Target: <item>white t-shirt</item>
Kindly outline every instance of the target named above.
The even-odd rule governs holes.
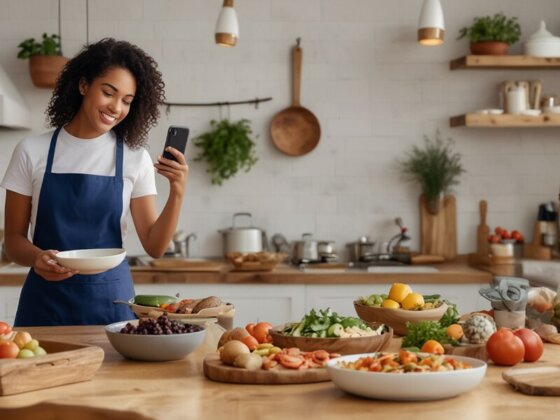
[[[115,176],[116,144],[116,134],[112,131],[92,139],[80,139],[69,134],[66,130],[62,129],[58,136],[52,167],[52,173],[77,173],[108,176]],[[32,197],[31,234],[34,232],[40,192],[47,163],[49,147],[53,131],[28,137],[19,142],[13,153],[11,160],[0,186],[8,190],[24,195]],[[148,152],[143,148],[132,150],[124,143],[123,152],[123,176],[124,180],[123,195],[123,212],[121,216],[121,234],[124,243],[127,232],[127,219],[131,198],[157,194],[155,182],[155,172],[151,158]]]

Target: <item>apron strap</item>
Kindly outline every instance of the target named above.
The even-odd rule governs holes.
[[[118,137],[117,140],[116,161],[115,172],[115,176],[118,180],[123,178],[123,141],[121,137]]]
[[[54,132],[51,139],[48,155],[48,158],[46,167],[45,172],[46,173],[50,174],[52,170],[53,160],[54,160],[54,156],[57,140],[58,135],[62,127],[58,127]]]

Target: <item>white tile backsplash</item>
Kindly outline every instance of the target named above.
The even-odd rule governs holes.
[[[259,106],[172,108],[150,133],[149,152],[154,159],[160,153],[168,124],[182,124],[191,127],[191,140],[186,150],[191,174],[179,226],[199,236],[192,246],[194,256],[221,255],[221,237],[217,230],[230,227],[233,212],[253,212],[253,223],[271,234],[281,232],[290,240],[298,240],[303,232],[313,232],[317,238],[336,240],[339,252],[344,252],[344,244],[367,234],[382,244],[396,233],[394,218],[401,215],[410,229],[413,248],[419,249],[418,188],[402,180],[395,162],[439,128],[444,138],[453,137],[466,170],[457,189],[458,252],[471,252],[475,246],[479,199],[489,200],[488,224],[520,229],[530,240],[539,203],[556,199],[560,183],[560,129],[449,129],[448,117],[477,109],[499,106],[498,85],[505,80],[542,80],[544,94],[560,93],[559,71],[449,70],[449,61],[467,53],[467,40],[455,40],[459,28],[471,24],[473,17],[503,10],[502,0],[443,1],[447,31],[445,45],[435,48],[420,47],[416,42],[416,28],[421,2],[406,0],[244,0],[235,3],[240,25],[240,39],[236,48],[224,49],[213,45],[213,31],[222,0],[89,0],[89,42],[109,36],[128,40],[142,47],[158,61],[166,83],[167,100],[174,102],[230,101],[270,96],[274,99]],[[33,132],[45,131],[44,114],[51,92],[33,87],[27,73],[27,62],[16,59],[17,44],[25,38],[58,31],[58,2],[54,0],[0,0],[0,62],[26,99],[32,114]],[[209,120],[228,116],[232,119],[249,118],[255,131],[259,163],[248,173],[242,172],[221,187],[211,185],[204,163],[192,161],[198,152],[192,139],[209,128]],[[303,61],[301,103],[318,117],[323,135],[316,149],[306,156],[292,157],[281,154],[272,144],[269,127],[273,115],[291,105],[291,50],[297,37],[302,37]],[[507,15],[520,17],[524,41],[536,28],[544,15],[549,31],[560,36],[560,19],[557,15],[557,0],[507,1]],[[71,57],[86,43],[85,2],[62,0],[62,37],[64,54]],[[13,148],[29,131],[0,129],[0,172],[4,172]],[[126,246],[131,254],[142,252],[131,222]],[[163,207],[168,189],[164,179],[158,179],[158,209]],[[522,53],[522,43],[512,46],[512,53]]]

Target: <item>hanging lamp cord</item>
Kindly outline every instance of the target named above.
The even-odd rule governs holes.
[[[86,45],[89,45],[89,0],[86,0]]]
[[[58,0],[58,29],[59,43],[61,54],[62,52],[62,47],[61,28],[61,0]]]

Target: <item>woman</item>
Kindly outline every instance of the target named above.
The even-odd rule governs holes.
[[[15,326],[106,324],[135,317],[127,306],[112,304],[114,299],[127,300],[135,296],[130,270],[126,261],[115,268],[100,274],[84,275],[56,263],[53,255],[62,250],[97,248],[122,248],[127,229],[126,220],[129,210],[143,247],[150,256],[159,257],[163,254],[176,228],[188,176],[188,168],[183,154],[172,148],[167,149],[178,161],[158,157],[158,162],[153,165],[145,146],[148,130],[158,122],[159,106],[164,100],[164,84],[154,60],[139,48],[124,41],[105,39],[86,47],[68,63],[60,76],[47,109],[47,119],[54,132],[28,137],[17,145],[1,186],[6,189],[5,217],[5,242],[7,255],[16,263],[31,267],[22,290],[15,320]],[[156,211],[154,165],[158,173],[168,179],[170,187],[169,197],[160,215]]]

